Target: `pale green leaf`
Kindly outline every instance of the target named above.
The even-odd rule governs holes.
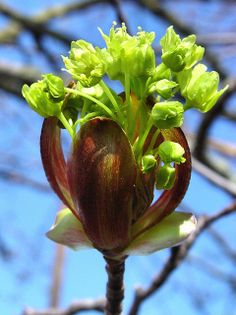
[[[147,230],[140,235],[132,241],[130,245],[125,249],[124,254],[131,255],[146,255],[162,249],[174,246],[179,244],[185,240],[189,235],[195,231],[197,222],[195,217],[189,213],[178,212],[174,212],[153,227]]]
[[[48,238],[56,242],[74,249],[79,249],[87,247],[93,247],[92,243],[91,243],[86,234],[79,219],[74,216],[70,209],[65,208],[58,212],[55,223],[52,227],[46,234]]]

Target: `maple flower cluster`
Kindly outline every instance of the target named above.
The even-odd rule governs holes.
[[[191,170],[191,157],[187,141],[181,129],[184,119],[184,113],[191,108],[206,112],[210,110],[228,87],[218,90],[219,76],[217,72],[208,72],[206,66],[200,62],[204,54],[204,48],[196,44],[196,36],[192,35],[181,39],[170,26],[160,42],[162,49],[161,63],[156,64],[155,53],[152,46],[155,36],[155,32],[145,32],[139,28],[137,34],[133,36],[127,33],[125,25],[118,27],[114,23],[108,35],[99,30],[106,44],[105,48],[96,47],[84,40],[72,41],[69,55],[63,58],[65,69],[74,79],[66,86],[61,77],[51,74],[44,74],[41,80],[29,86],[24,84],[22,92],[30,107],[44,118],[41,135],[41,154],[45,173],[52,187],[66,207],[58,213],[55,223],[47,234],[50,239],[73,248],[94,247],[108,257],[118,258],[133,254],[146,254],[178,244],[185,239],[196,229],[196,219],[192,214],[174,211],[185,195],[189,182]],[[61,143],[61,129],[66,129],[72,138],[72,149],[67,161],[64,156]],[[118,94],[108,85],[111,80],[119,81],[123,87],[123,92]],[[155,189],[162,190],[160,197],[153,202]]]

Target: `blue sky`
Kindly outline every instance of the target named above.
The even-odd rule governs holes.
[[[41,192],[23,185],[15,185],[5,181],[0,181],[1,198],[0,203],[0,238],[11,252],[8,260],[0,259],[0,309],[4,315],[19,315],[25,306],[41,309],[47,307],[55,249],[55,245],[44,236],[49,228],[61,203],[52,192]],[[217,258],[221,269],[231,272],[234,268],[220,252],[208,234],[204,233],[192,250],[189,258],[174,274],[166,285],[143,306],[143,313],[150,315],[163,314],[198,314],[194,307],[196,301],[191,297],[191,293],[196,296],[200,295],[203,285],[209,285],[207,311],[203,310],[201,314],[220,315],[236,315],[236,309],[231,297],[233,293],[221,282],[203,272],[192,263],[191,257],[207,257],[208,264],[214,264]],[[0,167],[14,170],[46,184],[46,180],[41,166],[38,142],[42,120],[25,106],[24,101],[1,92],[1,107],[0,120],[1,130],[0,147],[3,152],[0,158]],[[62,292],[61,306],[65,306],[75,299],[102,297],[105,293],[106,277],[103,260],[100,254],[93,250],[77,252],[66,250],[65,269],[63,273],[64,281]],[[177,13],[180,18],[197,30],[199,34],[215,32],[231,31],[235,25],[236,6],[226,10],[227,16],[219,18],[222,9],[216,1],[200,6],[194,1],[176,5],[172,1],[168,8],[173,12]],[[103,44],[97,28],[99,25],[106,33],[116,17],[112,8],[98,5],[94,9],[53,21],[50,26],[71,35],[76,39],[80,36],[98,45]],[[193,173],[190,186],[183,204],[195,210],[196,214],[213,213],[231,202],[231,198],[212,185],[197,174]],[[132,301],[134,287],[138,285],[147,285],[162,266],[168,254],[168,250],[145,257],[130,257],[127,261],[125,280],[126,288],[125,310]],[[53,71],[43,57],[35,53],[32,37],[25,32],[19,40],[28,52],[28,58],[24,57],[22,52],[11,46],[6,48],[0,47],[0,62],[15,66],[34,64],[43,72]],[[157,43],[164,33],[168,24],[157,18],[145,10],[141,10],[134,2],[130,3],[125,1],[122,6],[133,33],[140,24],[145,31],[156,31]],[[9,0],[5,2],[25,14],[37,13],[42,9],[67,1],[23,1]],[[235,126],[220,119],[211,130],[211,136],[230,141],[235,141]],[[223,219],[216,227],[222,234],[231,238],[235,228],[232,222],[235,216]],[[195,131],[202,116],[195,112],[187,115],[186,122],[188,129]],[[66,48],[53,40],[47,39],[44,44],[50,45],[50,51],[57,52],[58,56],[67,54]],[[221,48],[215,46],[213,50],[219,53],[222,63],[230,74],[236,71],[232,66],[235,56],[230,60],[221,56]],[[6,18],[0,18],[0,25],[6,25]],[[209,21],[221,20],[217,24]],[[96,314],[94,311],[85,314]],[[232,102],[229,106],[236,105]]]

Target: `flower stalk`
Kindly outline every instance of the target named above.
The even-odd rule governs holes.
[[[112,259],[104,256],[104,258],[106,262],[106,271],[108,276],[108,280],[106,288],[106,296],[105,315],[120,315],[122,312],[122,303],[124,296],[124,287],[123,280],[125,268],[125,257],[121,258],[118,260]]]

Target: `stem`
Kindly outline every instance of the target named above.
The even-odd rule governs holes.
[[[103,80],[101,80],[100,83],[99,83],[102,88],[104,92],[107,96],[111,102],[114,108],[115,112],[117,112],[117,114],[122,124],[124,119],[124,118],[120,108],[119,109],[119,105],[117,103],[115,98],[111,92],[109,88]]]
[[[104,104],[100,101],[94,97],[92,96],[77,90],[68,88],[65,88],[65,89],[67,92],[76,94],[81,96],[85,98],[90,100],[95,103],[107,113],[112,119],[116,120],[116,117],[110,109]]]
[[[160,131],[161,130],[157,129],[154,134],[147,150],[147,152],[152,151],[154,148],[155,150],[154,146],[156,142],[157,138],[160,133]]]
[[[125,95],[127,111],[127,133],[130,140],[131,138],[131,131],[134,125],[133,122],[132,112],[130,96],[130,77],[128,73],[125,73]]]
[[[125,258],[118,260],[111,259],[104,256],[104,258],[106,262],[106,269],[108,277],[108,280],[106,290],[106,298],[105,315],[120,315],[122,311],[122,303],[124,296],[124,292],[123,279],[125,267]]]
[[[72,139],[74,138],[74,133],[75,133],[73,128],[69,123],[63,113],[61,112],[58,118],[67,130],[69,133]]]
[[[134,149],[135,151],[135,155],[137,159],[139,159],[143,152],[142,151],[144,144],[151,129],[153,125],[152,119],[151,116],[150,116],[147,123],[146,128],[143,134],[138,136],[140,137],[139,138]]]

